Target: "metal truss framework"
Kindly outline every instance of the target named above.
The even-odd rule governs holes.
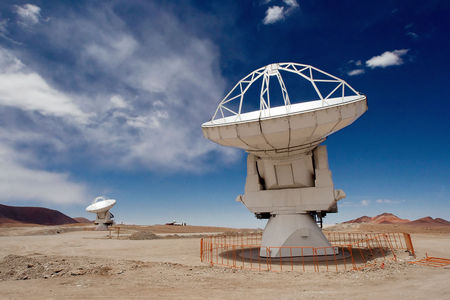
[[[240,120],[242,112],[242,107],[245,94],[248,90],[258,79],[262,78],[260,97],[260,112],[262,117],[270,116],[270,107],[269,85],[271,76],[276,76],[281,89],[284,105],[286,109],[286,113],[289,113],[291,104],[290,98],[282,77],[280,71],[284,71],[296,74],[310,82],[315,91],[322,102],[322,106],[328,105],[327,101],[332,96],[340,95],[343,103],[345,97],[351,95],[345,95],[345,87],[352,91],[352,95],[361,95],[343,80],[319,69],[309,65],[294,63],[277,63],[265,66],[258,69],[249,74],[240,80],[219,104],[212,118],[212,121],[229,116],[236,116],[236,120]],[[325,96],[315,83],[336,83],[335,88]],[[233,110],[230,105],[235,103],[239,101],[238,111]],[[324,76],[319,78],[313,76],[314,71]]]

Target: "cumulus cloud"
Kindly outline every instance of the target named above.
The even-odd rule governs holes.
[[[384,68],[389,66],[400,65],[404,63],[402,56],[403,56],[408,53],[409,49],[398,49],[400,50],[388,51],[387,51],[382,54],[378,56],[375,56],[366,61],[366,63],[367,67],[374,68],[379,67]]]
[[[275,23],[281,21],[295,9],[299,6],[297,1],[295,0],[283,0],[284,5],[286,6],[276,6],[278,5],[271,6],[267,8],[263,22],[266,25]],[[268,3],[270,2],[265,2]]]
[[[365,70],[363,69],[356,69],[352,70],[346,73],[350,76],[353,76],[360,75],[365,73]]]
[[[33,167],[28,166],[29,163],[36,163],[35,158],[23,152],[20,153],[0,143],[0,200],[5,202],[12,201],[37,201],[45,203],[60,204],[82,203],[89,199],[86,187],[83,185],[72,181],[67,173],[51,172]]]
[[[15,10],[22,22],[22,24],[29,25],[33,25],[39,22],[40,16],[40,7],[37,6],[32,4],[25,4],[21,6],[15,6],[16,10]]]
[[[263,20],[263,23],[266,25],[275,23],[283,19],[284,19],[284,7],[278,6],[271,6],[273,7],[269,7],[266,11],[266,14]]]

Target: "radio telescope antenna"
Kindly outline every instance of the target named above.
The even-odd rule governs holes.
[[[260,256],[266,255],[266,247],[272,247],[271,257],[303,256],[313,255],[303,248],[303,253],[285,253],[282,247],[318,247],[316,255],[333,255],[333,253],[325,253],[319,247],[331,247],[330,243],[317,225],[327,213],[337,213],[337,201],[347,196],[342,190],[335,190],[328,164],[327,146],[321,144],[327,136],[351,124],[367,110],[367,98],[355,90],[343,80],[309,65],[294,63],[274,63],[258,69],[241,79],[219,104],[210,121],[202,124],[202,130],[205,137],[218,144],[243,149],[248,153],[247,164],[247,174],[244,195],[239,195],[236,200],[241,202],[260,219],[269,219],[263,233]],[[298,80],[306,80],[311,85],[317,96],[316,100],[305,102],[290,97],[282,75],[287,73],[298,75]],[[273,107],[270,101],[270,78],[277,79],[284,105]],[[258,99],[246,99],[247,91],[257,82],[262,82]],[[244,111],[244,101],[259,101],[259,110]],[[333,86],[325,92],[321,87],[324,83]]]
[[[95,224],[97,224],[96,230],[102,231],[103,230],[107,230],[109,226],[115,222],[112,220],[114,217],[112,213],[110,213],[110,209],[116,204],[116,200],[112,199],[106,199],[103,195],[95,198],[91,205],[89,205],[86,209],[87,212],[96,213],[96,217]]]

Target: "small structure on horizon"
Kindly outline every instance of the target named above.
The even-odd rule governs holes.
[[[93,203],[86,208],[86,212],[96,213],[96,219],[94,223],[97,224],[96,230],[100,231],[104,231],[108,230],[108,226],[115,224],[113,220],[114,216],[109,210],[116,204],[116,199],[107,199],[103,196],[99,196],[94,199]]]
[[[171,222],[165,223],[165,225],[174,226],[185,226],[188,225],[184,222],[178,222],[175,220],[174,220]]]

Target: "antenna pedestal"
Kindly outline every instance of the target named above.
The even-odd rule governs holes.
[[[324,216],[328,213],[337,212],[337,201],[345,197],[345,193],[341,190],[334,190],[331,172],[328,167],[328,159],[326,146],[315,147],[312,151],[281,157],[260,157],[249,152],[247,162],[247,176],[245,190],[245,194],[238,196],[237,200],[241,202],[259,218],[269,218],[263,234],[260,255],[264,257],[285,257],[296,256],[329,255],[337,254],[338,249],[332,247],[311,215]]]
[[[105,212],[98,212],[97,215],[95,222],[96,225],[97,223],[96,231],[104,231],[108,230],[108,226],[112,225],[115,222],[111,219],[112,215],[109,210]]]
[[[310,214],[280,214],[271,216],[264,230],[261,244],[260,257],[288,257],[303,256],[322,255],[333,255],[333,248],[313,219]],[[338,254],[338,249],[334,248],[334,254]],[[313,248],[318,248],[313,252]]]
[[[108,229],[108,225],[104,223],[101,223],[97,224],[97,225],[95,229],[95,231],[107,231]]]

